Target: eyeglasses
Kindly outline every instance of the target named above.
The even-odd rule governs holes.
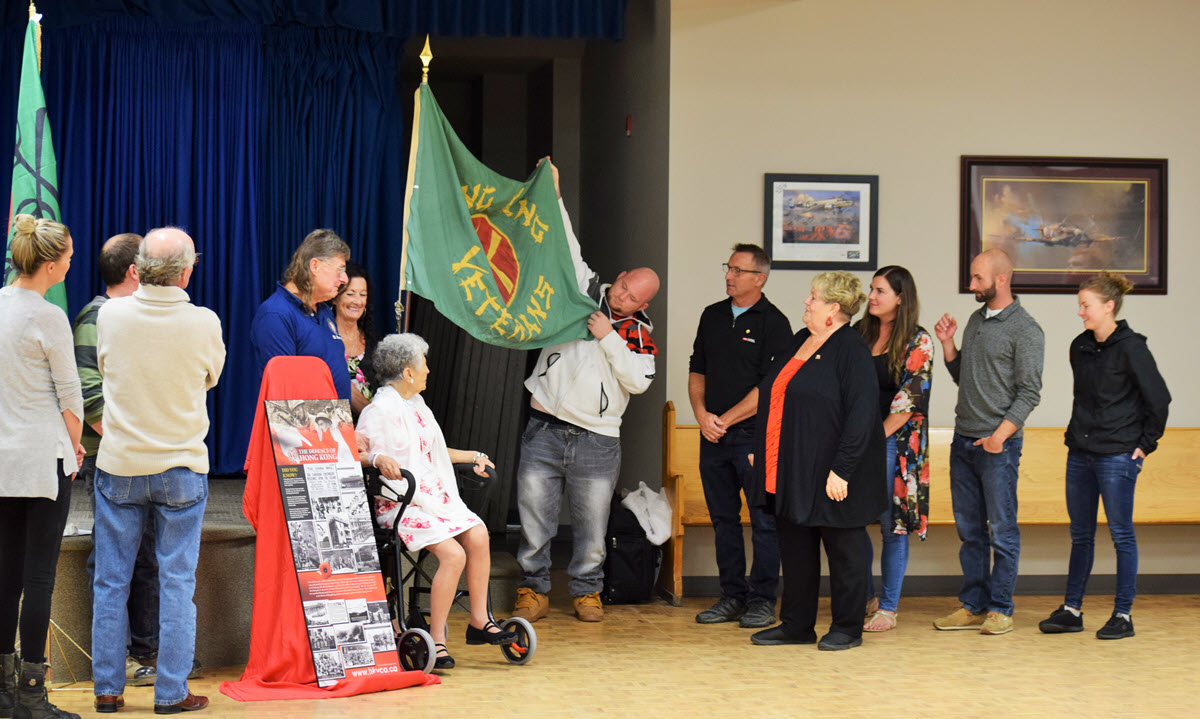
[[[722,263],[721,267],[722,267],[724,273],[727,274],[733,272],[735,277],[739,277],[745,274],[764,274],[760,271],[756,270],[749,270],[731,266],[727,263]]]
[[[194,258],[193,265],[198,265],[200,262],[201,257],[201,253],[197,252]]]
[[[321,262],[334,269],[336,273],[340,276],[346,274],[346,266],[347,265],[343,264],[339,266],[327,260],[320,258],[316,258]]]

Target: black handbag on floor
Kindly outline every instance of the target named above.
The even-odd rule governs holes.
[[[604,565],[604,583],[601,596],[604,604],[625,604],[642,603],[651,600],[661,563],[662,549],[650,542],[633,512],[623,505],[619,495],[615,495],[612,501],[606,539],[606,557]]]

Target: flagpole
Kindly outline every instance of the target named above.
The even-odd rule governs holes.
[[[41,39],[41,28],[40,23],[41,15],[38,14],[35,4],[31,1],[28,9],[29,15],[29,20],[37,23],[36,36],[36,51],[39,76],[41,69],[41,52],[42,48]]]
[[[414,185],[420,126],[421,104],[420,87],[414,92],[414,110],[403,214],[402,243],[398,298],[395,304],[397,331],[402,331],[404,322],[403,314],[404,310],[403,295],[406,285],[407,245],[409,241],[408,220],[409,222],[412,195],[415,188]],[[423,66],[421,85],[428,85],[429,66],[433,58],[427,33],[424,46],[420,56]]]

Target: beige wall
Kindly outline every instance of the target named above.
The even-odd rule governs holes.
[[[1011,0],[1001,3],[966,0],[742,0],[675,0],[671,6],[670,81],[670,316],[667,397],[676,403],[682,424],[693,420],[686,393],[687,359],[701,308],[724,295],[719,268],[734,241],[762,242],[763,172],[879,174],[879,262],[906,265],[915,275],[921,295],[923,324],[930,329],[942,311],[964,318],[977,307],[971,296],[957,294],[959,157],[966,154],[1169,158],[1169,296],[1128,298],[1123,316],[1148,339],[1173,395],[1171,426],[1200,426],[1200,392],[1188,369],[1200,352],[1196,320],[1185,302],[1200,263],[1194,229],[1200,225],[1200,205],[1193,198],[1200,185],[1200,86],[1194,76],[1200,64],[1200,3],[1179,1]],[[1064,426],[1069,417],[1071,384],[1066,345],[1080,330],[1073,295],[1027,295],[1021,300],[1046,331],[1047,345],[1042,403],[1028,421],[1031,426]],[[798,329],[812,272],[776,271],[766,289]],[[956,389],[938,358],[930,416],[935,425],[952,425]],[[953,551],[920,573],[954,574]],[[1179,540],[1197,546],[1196,531],[1177,529]]]

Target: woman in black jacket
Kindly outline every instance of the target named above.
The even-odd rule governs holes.
[[[778,358],[759,386],[758,416],[767,419],[758,423],[755,440],[756,476],[748,501],[776,515],[784,581],[779,624],[751,636],[754,644],[803,644],[816,642],[815,626],[820,574],[820,548],[823,542],[830,567],[832,626],[817,648],[828,651],[860,646],[868,569],[866,525],[877,519],[887,505],[887,487],[880,480],[886,465],[875,369],[868,345],[848,323],[866,299],[858,279],[847,272],[823,272],[814,279],[803,318],[806,328],[797,333],[788,353]]]
[[[1045,633],[1079,632],[1083,629],[1081,606],[1093,563],[1098,501],[1102,498],[1117,559],[1117,585],[1113,615],[1097,633],[1099,639],[1118,639],[1135,635],[1130,613],[1135,594],[1138,556],[1132,517],[1135,485],[1145,457],[1153,451],[1165,428],[1171,397],[1148,348],[1145,337],[1132,331],[1124,320],[1116,320],[1124,296],[1133,285],[1121,275],[1104,272],[1083,282],[1078,293],[1079,312],[1086,330],[1071,342],[1069,355],[1074,377],[1073,411],[1065,436],[1069,450],[1065,476],[1066,498],[1072,544],[1065,602],[1038,626]]]

